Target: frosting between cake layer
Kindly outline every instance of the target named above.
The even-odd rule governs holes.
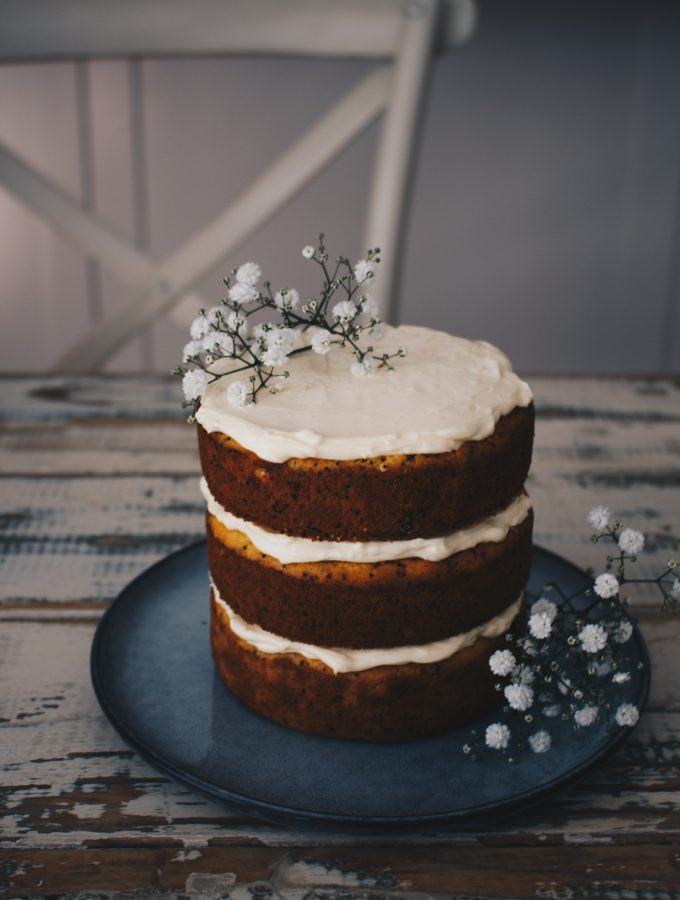
[[[530,387],[513,372],[507,356],[487,342],[467,340],[420,326],[387,327],[383,338],[374,341],[374,355],[394,352],[402,345],[407,347],[407,357],[394,360],[394,371],[382,369],[368,375],[354,376],[349,369],[353,358],[347,349],[335,349],[325,355],[309,352],[293,356],[288,363],[290,378],[276,382],[280,388],[273,395],[261,391],[255,403],[240,407],[231,406],[226,398],[229,382],[242,379],[243,373],[225,376],[207,386],[195,418],[207,432],[223,432],[263,459],[280,463],[292,458],[361,459],[394,454],[439,453],[454,450],[469,440],[481,440],[492,433],[499,418],[517,407],[526,407],[533,401]],[[221,360],[215,363],[215,372],[228,371],[233,362]]]
[[[410,663],[427,664],[438,662],[451,656],[474,643],[479,637],[495,638],[506,632],[521,609],[523,594],[502,612],[487,622],[467,632],[429,644],[370,649],[330,648],[294,641],[267,631],[256,625],[248,624],[223,600],[214,584],[212,584],[215,599],[228,616],[230,626],[236,635],[260,652],[271,654],[299,654],[308,659],[321,661],[336,674],[360,671],[387,665],[405,665]]]
[[[259,551],[276,559],[283,564],[334,561],[369,563],[417,557],[430,561],[438,561],[484,542],[499,542],[505,539],[510,529],[524,521],[532,507],[529,497],[523,494],[518,497],[505,509],[481,522],[443,537],[419,538],[409,540],[360,542],[315,540],[269,531],[256,524],[237,517],[223,508],[212,495],[205,479],[201,477],[200,488],[206,502],[208,511],[228,529],[242,532]]]

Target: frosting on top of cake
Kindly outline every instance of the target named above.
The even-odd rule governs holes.
[[[509,360],[500,350],[487,342],[469,340],[421,326],[386,327],[384,337],[373,342],[374,354],[393,353],[401,346],[407,347],[407,357],[395,359],[393,372],[383,368],[365,376],[351,374],[352,355],[346,348],[321,355],[311,351],[291,357],[287,366],[290,378],[277,380],[280,389],[274,394],[259,392],[256,403],[240,407],[229,405],[226,388],[232,380],[243,379],[243,372],[221,378],[207,386],[195,418],[207,432],[223,432],[265,460],[283,462],[290,458],[355,459],[395,454],[437,453],[455,450],[466,441],[483,439],[492,433],[499,418],[517,407],[527,407],[533,398],[529,386],[513,372]]]

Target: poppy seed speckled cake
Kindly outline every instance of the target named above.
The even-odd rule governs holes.
[[[405,344],[409,353],[395,367],[356,377],[340,354],[307,353],[290,361],[290,376],[275,394],[264,393],[257,403],[235,407],[227,401],[228,376],[207,385],[197,415],[211,580],[211,641],[216,668],[234,695],[252,710],[276,722],[314,734],[373,740],[412,739],[431,735],[478,717],[497,697],[487,659],[523,622],[522,592],[530,571],[533,516],[524,485],[531,457],[535,416],[531,392],[496,347],[420,327],[386,328],[375,350],[388,353]]]

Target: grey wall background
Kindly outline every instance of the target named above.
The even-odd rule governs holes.
[[[524,371],[678,371],[680,362],[680,5],[668,2],[535,3],[522,0],[481,0],[478,31],[469,46],[435,62],[409,224],[400,319],[497,342]],[[0,69],[0,137],[159,259],[209,219],[328,106],[371,68],[366,62],[205,58],[6,66]],[[5,370],[39,370],[51,364],[70,343],[125,296],[121,288],[0,189],[0,366]],[[358,256],[377,129],[365,133],[324,174],[198,286],[206,297],[218,299],[221,275],[240,261],[257,259],[273,282],[308,289],[313,285],[299,249],[324,229],[332,251]],[[185,333],[165,320],[129,345],[110,366],[117,370],[168,369],[177,363]]]

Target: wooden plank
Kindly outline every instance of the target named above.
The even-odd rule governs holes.
[[[653,900],[678,896],[677,854],[672,847],[645,845],[632,852],[628,847],[530,847],[519,852],[515,847],[357,847],[349,845],[328,850],[312,846],[285,852],[271,848],[213,847],[190,850],[153,846],[147,848],[91,849],[54,853],[39,851],[0,854],[6,861],[6,888],[13,896],[80,895],[104,892],[124,897],[132,893],[157,897],[227,897],[233,900],[289,898],[361,900],[401,898],[506,897],[520,898],[550,897],[606,898],[610,900]]]
[[[179,422],[186,420],[186,414],[181,407],[181,387],[178,379],[162,375],[152,376],[124,376],[98,375],[70,377],[37,375],[29,376],[0,375],[1,416],[0,421],[3,425],[25,423],[35,424],[51,422],[80,421],[87,419],[151,419],[166,418]],[[178,358],[182,350],[178,346]]]
[[[3,571],[1,597],[12,603],[39,600],[63,602],[102,602],[110,600],[136,575],[157,560],[203,536],[203,502],[199,492],[197,472],[189,476],[165,478],[152,476],[110,479],[84,478],[13,478],[0,482],[4,502],[2,516],[5,534],[0,547],[0,565]]]

